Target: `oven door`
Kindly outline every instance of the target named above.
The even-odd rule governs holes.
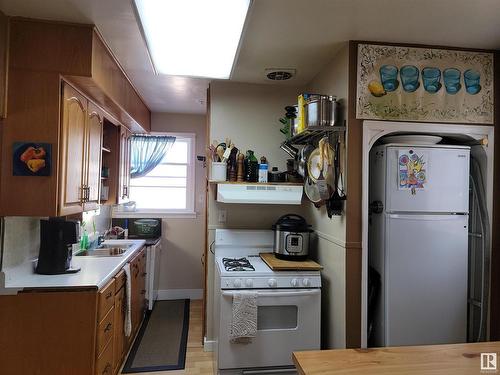
[[[257,336],[251,339],[251,343],[239,343],[230,341],[230,334],[232,319],[232,311],[233,291],[227,290],[221,291],[220,326],[218,345],[218,359],[219,369],[228,369],[293,365],[292,358],[292,351],[320,349],[320,306],[321,302],[320,289],[302,289],[298,290],[276,289],[257,290],[258,320]]]

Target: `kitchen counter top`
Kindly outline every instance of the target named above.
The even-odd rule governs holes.
[[[13,268],[8,268],[3,270],[5,279],[3,289],[4,294],[14,293],[19,290],[30,289],[73,288],[102,288],[145,244],[145,240],[110,240],[105,243],[112,245],[118,245],[131,244],[132,246],[124,253],[120,256],[101,257],[83,256],[77,256],[73,255],[72,262],[72,268],[82,268],[79,272],[71,274],[49,275],[41,275],[34,272],[35,261],[31,260]]]
[[[379,374],[416,374],[420,375],[457,374],[481,373],[481,353],[500,353],[500,342],[485,342],[483,343],[415,346],[380,348],[362,349],[347,349],[297,352],[293,352],[293,360],[300,375],[353,374],[362,374],[366,375]]]

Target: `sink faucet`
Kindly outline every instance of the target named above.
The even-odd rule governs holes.
[[[122,228],[118,226],[116,226],[111,228],[110,228],[105,231],[102,236],[98,236],[103,238],[102,239],[102,241],[98,244],[102,243],[105,239],[111,239],[112,237],[117,239],[119,235],[120,235],[126,231]]]

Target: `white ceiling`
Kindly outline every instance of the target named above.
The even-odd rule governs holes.
[[[232,80],[244,82],[267,83],[264,77],[265,68],[295,68],[298,76],[284,84],[299,86],[310,81],[333,57],[340,44],[349,40],[364,40],[443,45],[491,49],[500,49],[500,1],[496,0],[318,0],[254,0],[242,41],[239,56],[234,69]],[[0,0],[0,8],[5,14],[73,22],[95,23],[151,110],[157,112],[192,113],[203,113],[205,109],[204,101],[209,80],[158,75],[154,75],[133,12],[130,0]]]

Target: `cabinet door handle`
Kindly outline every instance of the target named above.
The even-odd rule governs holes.
[[[110,331],[112,327],[112,323],[108,323],[104,330],[104,332],[106,332]]]
[[[147,272],[143,272],[142,275],[144,278],[147,274]]]
[[[90,195],[91,187],[89,186],[87,186],[87,202],[91,201],[90,200]]]
[[[112,368],[112,365],[109,363],[108,362],[102,373],[103,374],[109,374],[112,372],[110,372]]]
[[[143,289],[143,291],[142,289],[140,293],[143,295],[146,293],[146,290]]]
[[[112,297],[112,292],[108,292],[108,294],[106,294],[105,298],[108,299]]]

